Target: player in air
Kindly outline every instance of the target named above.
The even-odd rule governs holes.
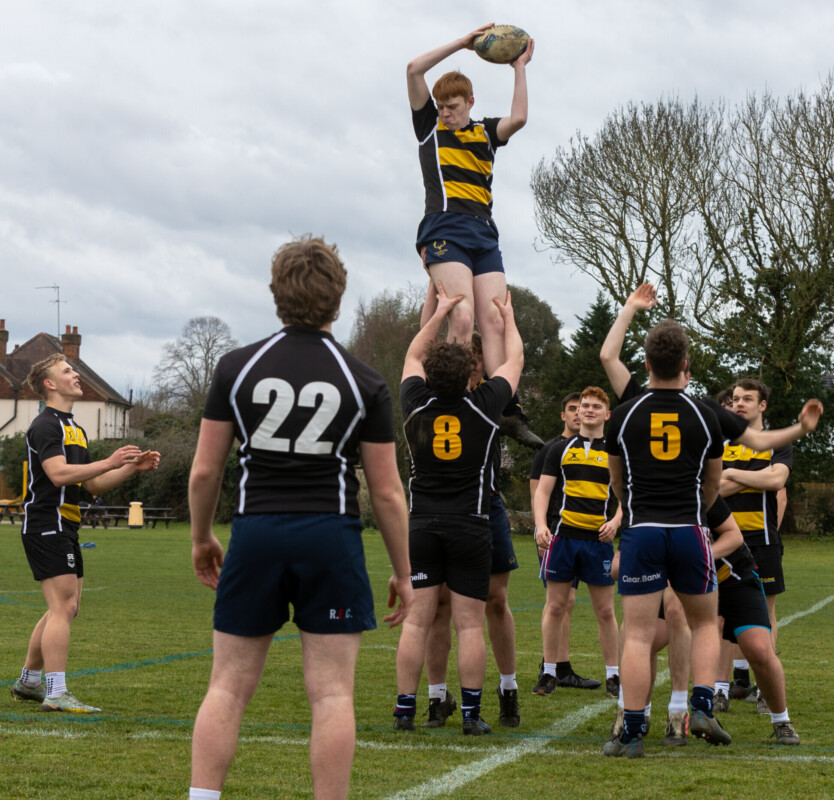
[[[418,229],[416,245],[436,290],[441,281],[450,297],[463,296],[463,300],[450,312],[448,341],[469,342],[476,319],[483,339],[484,366],[488,377],[504,362],[502,318],[493,302],[494,297],[503,303],[506,296],[506,281],[496,225],[492,216],[492,176],[496,151],[526,124],[528,111],[526,68],[533,56],[534,42],[531,38],[525,51],[512,63],[514,86],[510,112],[506,117],[473,120],[470,115],[475,102],[471,81],[460,72],[447,72],[438,79],[430,92],[425,76],[430,69],[460,50],[474,48],[474,40],[490,26],[486,25],[462,37],[411,60],[407,68],[407,85],[425,192],[425,212]],[[539,447],[544,443],[531,432],[515,400],[507,410],[506,433],[532,447]]]

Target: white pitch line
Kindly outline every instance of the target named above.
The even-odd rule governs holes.
[[[832,595],[815,604],[815,605],[804,611],[800,611],[785,618],[777,621],[777,627],[780,628],[789,624],[793,621],[818,611],[833,601],[834,601],[834,595]]]
[[[470,764],[458,767],[440,777],[431,779],[419,785],[389,796],[386,800],[427,800],[442,794],[447,794],[481,777],[502,765],[512,763],[527,755],[536,753],[548,746],[549,739],[524,740],[524,742]],[[610,702],[602,701],[574,712],[555,722],[551,727],[551,731],[558,736],[564,736],[592,717],[611,707]],[[780,628],[800,618],[816,612],[834,600],[834,594],[806,610],[792,615],[777,623]],[[662,683],[668,678],[668,671],[664,671]],[[656,686],[661,685],[660,674]]]

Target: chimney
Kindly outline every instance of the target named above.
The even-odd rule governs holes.
[[[9,333],[5,327],[5,320],[0,318],[0,366],[6,367],[7,351],[7,345],[9,337]]]
[[[71,327],[67,324],[66,331],[61,338],[63,349],[63,353],[68,360],[77,363],[80,359],[80,352],[81,336],[78,332],[77,326]]]

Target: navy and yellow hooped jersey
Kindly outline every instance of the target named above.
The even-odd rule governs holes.
[[[568,538],[598,541],[599,529],[607,519],[609,500],[609,483],[608,454],[605,450],[605,438],[601,437],[593,440],[577,435],[553,445],[549,450],[541,474],[554,476],[556,480],[549,509],[555,506],[553,519],[548,518],[548,524],[553,535]],[[552,503],[555,495],[557,505]]]
[[[44,533],[54,531],[64,531],[77,532],[80,524],[80,484],[58,487],[53,484],[42,467],[42,463],[50,458],[63,455],[69,465],[80,465],[91,463],[85,431],[74,421],[72,414],[47,406],[32,422],[27,432],[26,440],[29,469],[24,506],[25,517],[22,529],[23,533]]]
[[[775,544],[779,542],[779,536],[777,528],[777,492],[744,487],[741,491],[726,498],[727,504],[743,534],[746,543],[754,546]],[[791,445],[775,450],[757,451],[740,444],[732,444],[728,442],[724,446],[723,467],[754,471],[769,469],[772,464],[781,463],[792,469],[793,450]]]
[[[501,377],[486,381],[476,390],[457,400],[441,400],[434,395],[422,378],[415,376],[402,381],[400,396],[404,421],[403,425],[411,463],[409,510],[417,514],[489,514],[492,481],[493,443],[498,435],[498,423],[502,411],[512,396],[509,383]]]
[[[435,105],[431,97],[422,109],[412,111],[414,129],[420,144],[419,154],[425,190],[425,215],[446,211],[462,213],[491,220],[492,197],[491,190],[495,149],[507,143],[498,139],[497,128],[500,118],[486,118],[480,121],[472,121],[459,131],[449,130],[439,119]]]

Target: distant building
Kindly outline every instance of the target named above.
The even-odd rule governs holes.
[[[80,358],[81,336],[76,327],[66,326],[66,332],[59,338],[41,331],[22,345],[16,345],[11,353],[7,352],[9,337],[4,320],[0,319],[0,436],[10,436],[20,431],[25,432],[34,418],[43,409],[43,401],[27,385],[26,378],[33,364],[55,353],[63,353],[79,374],[84,396],[74,403],[74,418],[85,430],[90,440],[125,438],[129,432],[131,403],[123,397]]]

